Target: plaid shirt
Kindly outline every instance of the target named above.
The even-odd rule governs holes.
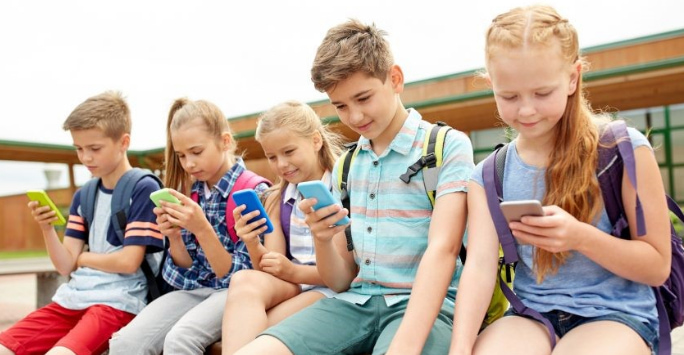
[[[217,278],[208,261],[205,254],[196,237],[184,228],[181,232],[182,238],[193,261],[192,265],[188,268],[183,268],[176,265],[171,257],[167,258],[163,272],[164,279],[171,285],[179,289],[189,290],[204,287],[210,287],[216,289],[227,288],[232,274],[240,270],[252,268],[251,260],[245,245],[240,239],[236,244],[232,242],[227,232],[226,215],[226,207],[228,196],[237,179],[246,169],[243,160],[238,158],[236,163],[219,181],[211,190],[209,196],[205,196],[206,185],[205,181],[197,181],[193,184],[191,192],[198,195],[198,202],[225,249],[232,254],[233,264],[230,271],[223,278]],[[269,187],[262,183],[254,189],[259,195]]]

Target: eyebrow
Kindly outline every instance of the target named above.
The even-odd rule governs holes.
[[[369,90],[362,91],[356,94],[351,98],[353,98],[355,99],[361,96],[368,94],[373,89],[367,89]],[[342,102],[336,101],[331,101],[331,104],[336,105],[340,104]]]

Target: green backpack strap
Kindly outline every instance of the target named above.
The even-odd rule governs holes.
[[[346,145],[347,150],[341,155],[337,162],[338,166],[337,172],[338,176],[338,187],[341,193],[341,200],[343,207],[347,209],[350,214],[350,200],[348,179],[350,167],[352,162],[358,154],[359,148],[357,142],[353,142]],[[347,250],[350,251],[354,250],[353,242],[351,234],[351,226],[346,226],[345,233],[347,245]]]

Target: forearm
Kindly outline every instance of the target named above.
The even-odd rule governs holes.
[[[644,241],[637,239],[628,240],[614,237],[586,223],[579,222],[578,234],[584,236],[584,241],[578,251],[601,266],[621,277],[634,281],[654,286],[661,285],[669,274],[670,256],[670,250],[662,254],[650,244]]]
[[[478,263],[475,259],[468,258],[469,265],[465,266],[460,279],[455,308],[454,319],[454,329],[451,343],[450,354],[455,355],[471,354],[473,346],[487,311],[497,280],[496,276],[491,277],[497,273],[497,270],[492,263]]]
[[[342,292],[347,290],[356,274],[354,271],[354,266],[348,264],[349,262],[342,257],[337,250],[333,240],[325,241],[314,240],[317,264],[317,269],[323,283],[336,292]],[[344,239],[344,234],[341,235]]]
[[[319,285],[325,285],[318,271],[317,266],[313,265],[294,265],[293,271],[290,275],[283,278],[286,282],[287,281],[298,284]]]
[[[76,269],[78,255],[73,255],[59,239],[59,238],[53,227],[50,227],[42,229],[43,236],[50,259],[60,275],[67,276]]]
[[[227,251],[212,227],[207,222],[207,226],[197,233],[195,235],[204,252],[207,259],[212,269],[218,278],[222,278],[228,274],[232,268],[233,262],[233,255]]]
[[[109,254],[101,254],[89,252],[85,252],[80,255],[78,261],[79,266],[95,269],[109,273],[130,274],[135,273],[140,266],[140,262],[134,263],[123,255],[120,250]]]
[[[448,250],[439,248],[436,244],[428,247],[421,260],[405,315],[397,332],[394,339],[401,339],[402,343],[401,347],[405,353],[420,354],[445,299],[448,287],[452,279],[456,264],[456,255]]]
[[[179,267],[186,268],[191,268],[193,261],[187,250],[182,238],[173,238],[169,237],[169,253],[172,260],[175,265]]]
[[[252,239],[254,240],[243,241],[249,254],[254,270],[261,270],[260,265],[261,257],[269,251],[262,245],[258,238]]]

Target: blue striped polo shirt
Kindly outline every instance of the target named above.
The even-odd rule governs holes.
[[[409,114],[402,127],[385,151],[379,157],[375,154],[368,139],[361,137],[358,142],[360,149],[350,169],[348,181],[351,198],[350,205],[352,236],[355,248],[354,257],[360,269],[349,290],[334,297],[363,305],[372,295],[384,295],[388,306],[409,298],[420,262],[428,243],[428,232],[431,219],[432,207],[423,182],[423,171],[418,172],[407,185],[398,178],[421,157],[423,144],[431,127],[430,123],[423,120],[417,111],[409,108]],[[460,131],[451,130],[446,137],[443,153],[443,164],[438,179],[436,198],[455,192],[467,192],[467,183],[474,167],[472,146],[468,137]],[[453,302],[457,284],[457,276],[454,272],[447,297]],[[340,197],[336,165],[333,174],[334,197]]]

